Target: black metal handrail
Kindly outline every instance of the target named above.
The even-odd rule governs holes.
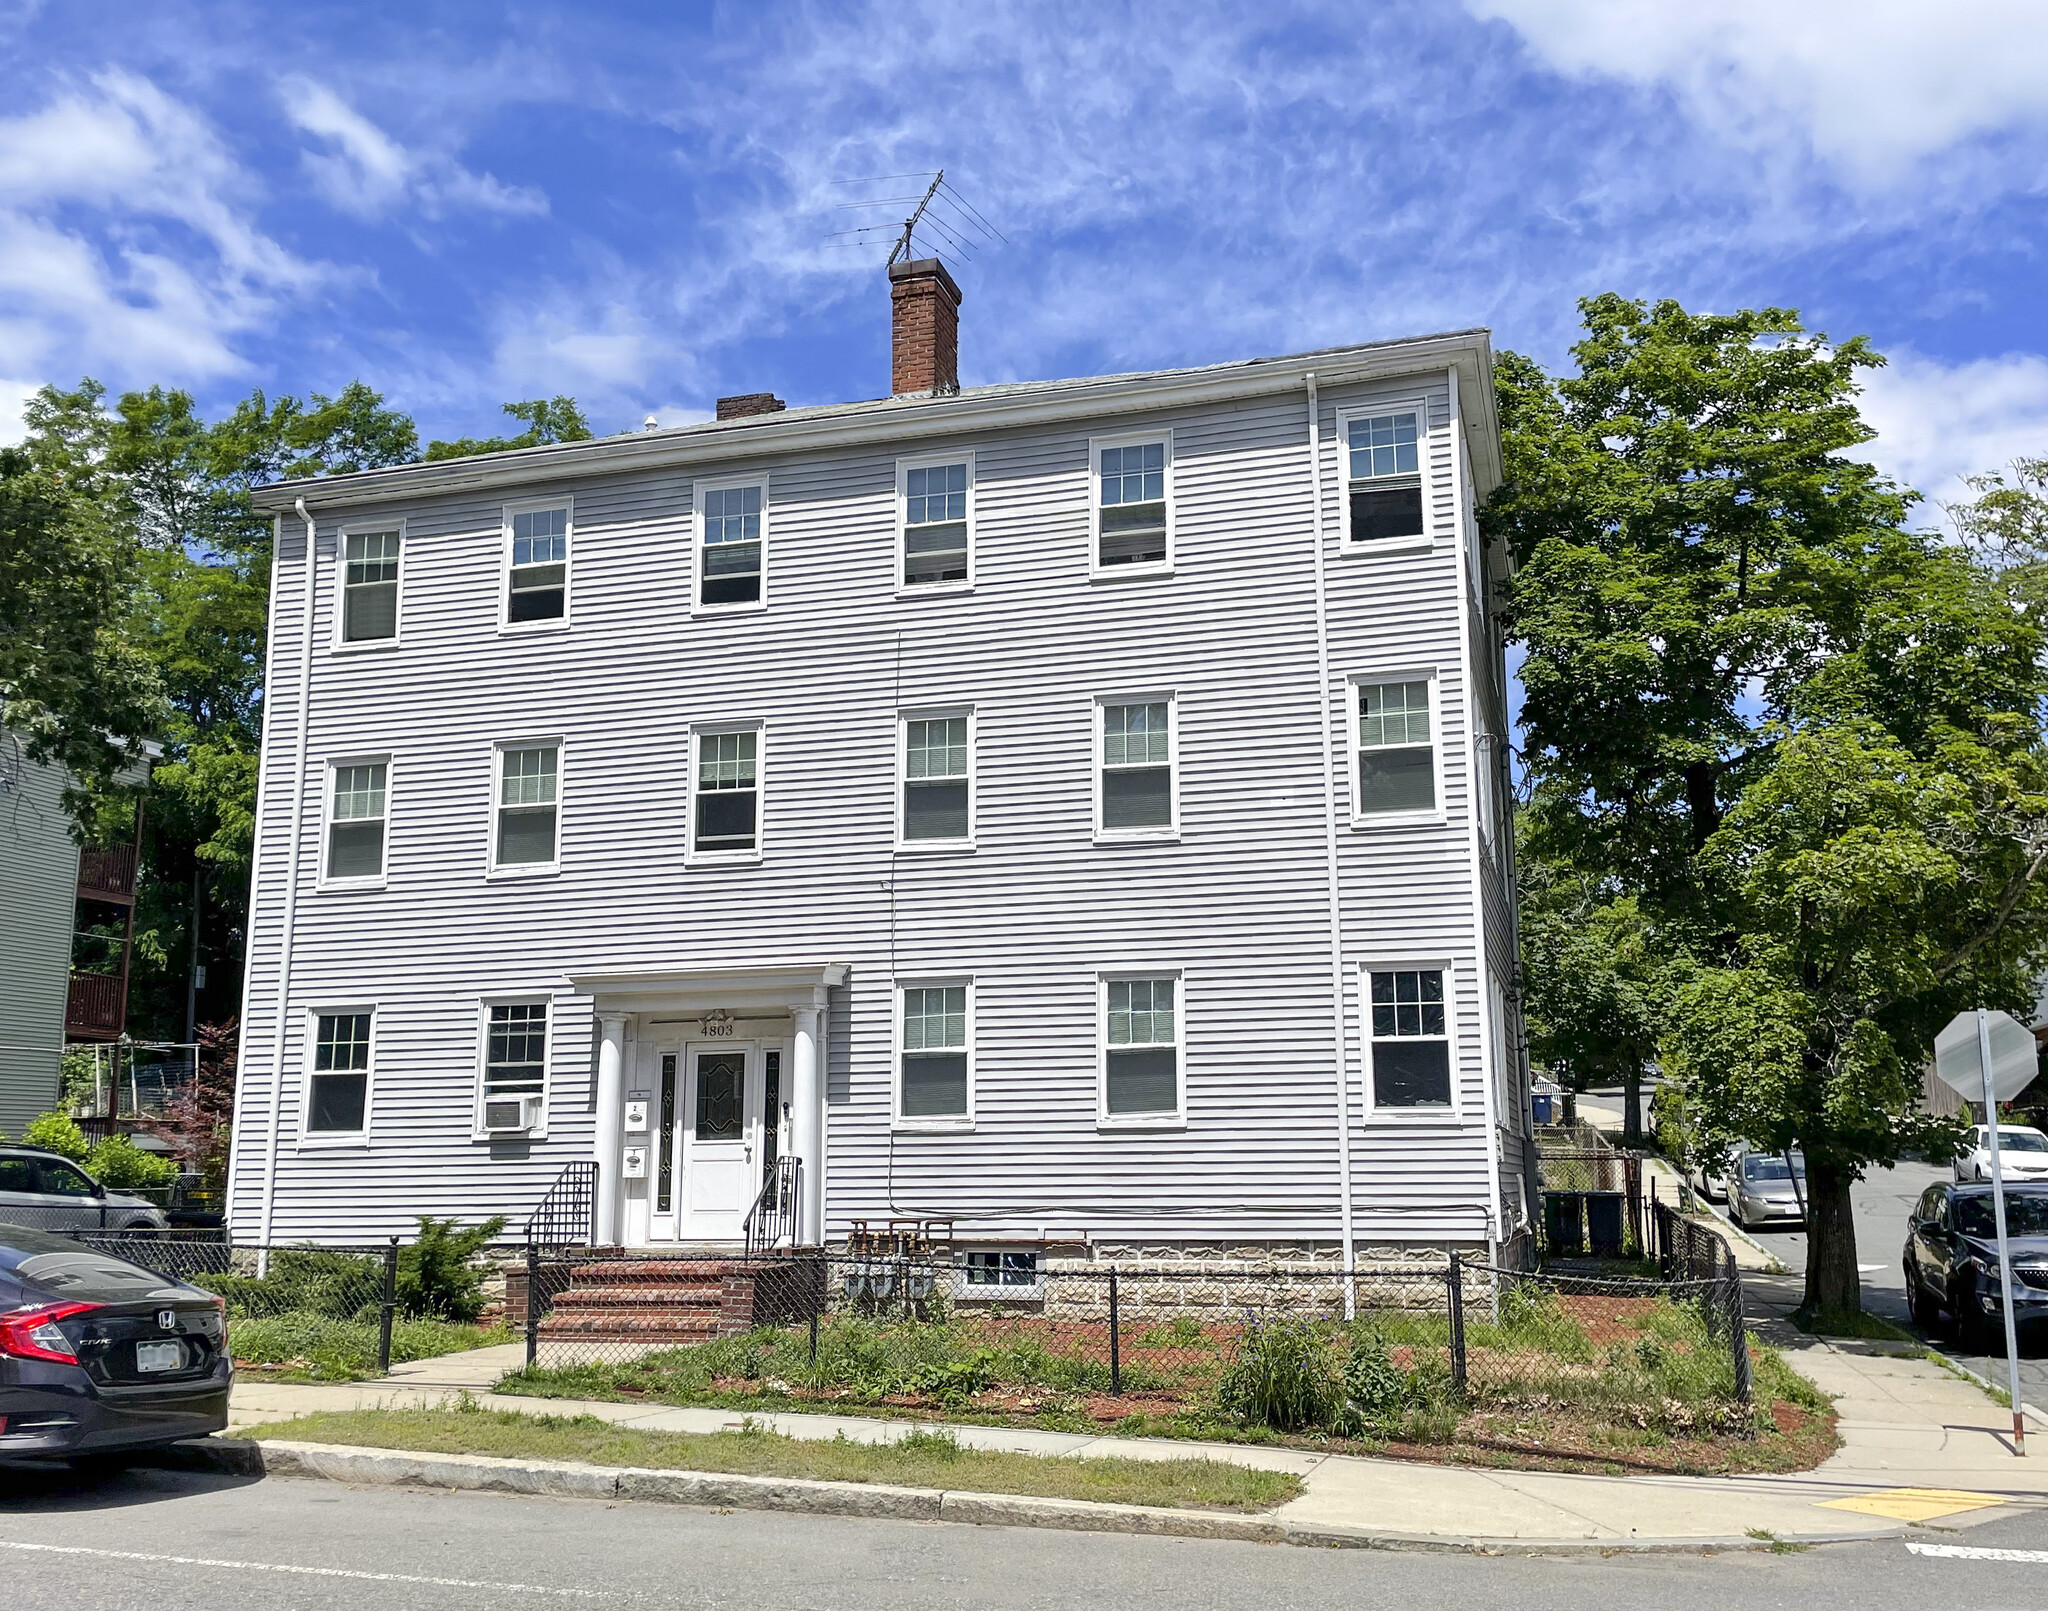
[[[586,1159],[569,1162],[536,1208],[526,1225],[526,1240],[530,1245],[554,1247],[590,1246],[593,1241],[598,1166],[595,1160]]]
[[[776,1158],[745,1221],[745,1249],[748,1255],[775,1248],[787,1241],[794,1245],[797,1230],[801,1171],[801,1158],[786,1154]]]

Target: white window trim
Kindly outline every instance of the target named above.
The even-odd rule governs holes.
[[[525,1135],[531,1141],[547,1140],[553,1090],[553,1061],[557,1040],[558,999],[545,990],[490,994],[479,999],[476,1016],[478,1036],[473,1094],[472,1141],[498,1140],[484,1128],[485,1086],[488,1068],[491,1009],[498,1006],[543,1004],[548,1009],[544,1037],[542,1082],[539,1124]]]
[[[1455,963],[1439,955],[1413,958],[1377,957],[1359,964],[1355,974],[1359,1005],[1362,1098],[1361,1111],[1364,1121],[1386,1125],[1463,1124],[1465,1117],[1461,1086],[1460,1045],[1460,1021],[1457,1007],[1459,979]],[[1426,971],[1439,970],[1443,973],[1450,1096],[1449,1106],[1407,1107],[1376,1105],[1372,1062],[1371,973],[1375,971]]]
[[[298,1150],[367,1147],[373,1127],[380,1021],[378,1005],[370,1000],[336,1004],[320,1003],[305,1009],[299,1090]],[[370,1018],[370,1051],[365,1076],[363,1127],[358,1131],[311,1131],[309,1125],[320,1017],[368,1014]]]
[[[1134,966],[1103,969],[1097,973],[1096,992],[1097,1087],[1096,1129],[1100,1132],[1151,1131],[1183,1131],[1187,1128],[1188,1072],[1187,990],[1184,971],[1181,967]],[[1176,1107],[1171,1113],[1111,1115],[1107,1100],[1107,1077],[1110,1046],[1107,1025],[1109,986],[1114,981],[1172,979],[1176,985],[1175,997]]]
[[[1419,394],[1344,405],[1336,410],[1336,441],[1338,456],[1338,496],[1341,526],[1340,553],[1364,556],[1424,552],[1434,549],[1436,538],[1433,510],[1430,444],[1433,433],[1429,398]],[[1417,449],[1419,481],[1421,486],[1424,530],[1420,535],[1359,541],[1352,536],[1349,426],[1353,420],[1413,409],[1418,415]]]
[[[1347,750],[1346,786],[1351,828],[1355,831],[1419,826],[1440,826],[1448,822],[1443,704],[1437,667],[1412,666],[1390,670],[1352,673],[1345,682]],[[1416,681],[1427,681],[1433,767],[1434,808],[1424,811],[1361,812],[1358,773],[1362,742],[1362,721],[1359,710],[1359,688]],[[1401,748],[1413,746],[1375,746],[1379,748]]]
[[[564,737],[540,735],[494,741],[492,749],[486,835],[485,876],[492,883],[558,875],[561,871],[567,772],[567,746]],[[526,863],[500,866],[497,860],[504,757],[508,751],[548,748],[556,749],[555,858],[547,863]]]
[[[501,566],[499,584],[499,631],[502,635],[569,630],[573,617],[573,589],[577,550],[576,520],[573,497],[567,493],[556,496],[523,499],[504,503],[501,509]],[[557,619],[515,622],[510,619],[511,580],[515,514],[557,509],[565,509],[567,558],[565,562],[563,614]],[[401,538],[401,567],[406,546]]]
[[[1175,569],[1177,537],[1174,436],[1171,428],[1090,437],[1088,446],[1089,576],[1092,583],[1172,575]],[[1166,556],[1164,561],[1138,565],[1101,565],[1101,452],[1106,449],[1157,443],[1164,443],[1164,481],[1166,524]]]
[[[332,607],[331,652],[345,654],[378,652],[401,647],[404,635],[406,576],[410,545],[407,520],[402,516],[395,521],[357,521],[339,526],[335,541],[335,579]],[[344,635],[347,591],[347,539],[352,534],[384,533],[397,530],[399,545],[393,636],[381,639],[347,640]]]
[[[917,598],[974,592],[977,578],[976,453],[972,448],[950,453],[897,459],[896,468],[895,521],[896,537],[895,596]],[[909,584],[903,580],[906,563],[908,476],[912,470],[948,467],[965,462],[966,472],[967,578],[963,581]]]
[[[890,1090],[890,1128],[896,1132],[963,1133],[974,1131],[976,1121],[976,988],[972,974],[951,974],[904,976],[892,981],[892,1044]],[[905,1025],[903,994],[907,988],[965,987],[966,995],[965,1049],[967,1061],[967,1094],[965,1114],[958,1116],[905,1117],[902,1112],[902,1066]]]
[[[765,860],[768,793],[767,723],[763,720],[709,721],[692,724],[688,749],[686,782],[685,867],[750,866]],[[701,742],[704,737],[752,731],[757,735],[755,766],[756,814],[755,847],[751,850],[723,850],[701,851],[696,846],[696,812]]]
[[[1158,843],[1178,842],[1181,835],[1180,789],[1181,775],[1178,730],[1178,699],[1173,689],[1096,695],[1094,699],[1091,758],[1092,828],[1094,844]],[[1105,710],[1112,706],[1158,703],[1164,701],[1168,706],[1170,824],[1162,827],[1108,829],[1104,826]]]
[[[961,1248],[959,1262],[954,1266],[953,1295],[955,1300],[976,1303],[1041,1302],[1046,1294],[1047,1271],[1044,1263],[1045,1249],[1041,1246],[1020,1247],[992,1244],[983,1246]],[[968,1281],[968,1255],[978,1253],[984,1254],[1027,1253],[1035,1255],[1032,1283],[1005,1285],[973,1284]]]
[[[978,759],[978,727],[976,706],[966,703],[906,708],[898,713],[896,757],[896,852],[904,855],[953,854],[973,852],[978,848]],[[911,721],[958,718],[967,720],[967,742],[968,834],[962,839],[912,841],[907,838],[908,751],[907,730]]]
[[[706,480],[701,478],[693,484],[689,536],[690,556],[688,565],[690,612],[691,616],[715,616],[763,612],[768,608],[771,541],[770,475],[764,473],[754,476]],[[708,605],[701,602],[702,561],[704,549],[704,505],[707,492],[741,490],[750,487],[759,488],[761,505],[760,572],[759,598],[754,601]]]
[[[390,862],[390,830],[393,802],[394,759],[387,753],[335,756],[325,761],[322,783],[321,818],[317,851],[318,865],[316,888],[322,892],[376,891],[386,888]],[[329,875],[330,838],[333,825],[335,773],[342,767],[379,764],[385,767],[385,796],[379,873],[374,877],[336,878]]]

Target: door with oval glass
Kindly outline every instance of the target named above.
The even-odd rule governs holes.
[[[738,1241],[743,1235],[745,1217],[757,1195],[763,1102],[761,1053],[756,1044],[729,1042],[691,1044],[685,1049],[679,1120],[676,1126],[677,1234],[681,1241]]]

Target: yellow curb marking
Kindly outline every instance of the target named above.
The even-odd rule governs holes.
[[[1880,1516],[1906,1522],[1924,1522],[1969,1511],[1998,1506],[2007,1502],[1998,1496],[1965,1491],[1917,1488],[1898,1488],[1818,1503],[1821,1508],[1833,1508]]]

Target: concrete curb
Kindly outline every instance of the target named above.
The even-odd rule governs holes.
[[[1595,1555],[1756,1551],[1889,1538],[1904,1530],[1895,1525],[1830,1533],[1826,1538],[1533,1539],[1405,1533],[1285,1521],[1278,1517],[1009,1495],[916,1489],[873,1484],[524,1460],[273,1440],[211,1439],[179,1446],[167,1459],[178,1466],[240,1476],[309,1477],[355,1484],[392,1485],[553,1497],[669,1503],[707,1508],[765,1510],[870,1518],[1214,1539],[1297,1546],[1494,1555]]]

